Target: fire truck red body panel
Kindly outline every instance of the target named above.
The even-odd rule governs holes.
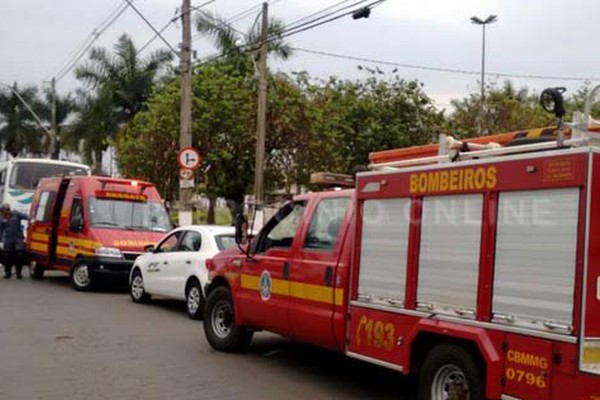
[[[313,193],[295,198],[299,218],[290,247],[260,250],[268,235],[259,233],[250,258],[233,249],[217,256],[208,264],[212,281],[209,291],[222,284],[231,288],[237,325],[273,331],[294,339],[345,352],[350,356],[407,373],[418,373],[428,352],[440,343],[451,343],[467,349],[484,367],[486,399],[573,399],[600,400],[600,239],[600,178],[600,154],[590,147],[500,157],[359,174],[355,191]],[[306,250],[310,228],[317,223],[317,209],[325,198],[353,197],[339,228],[335,245],[328,251]]]

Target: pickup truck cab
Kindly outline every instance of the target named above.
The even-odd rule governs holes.
[[[230,249],[220,253],[207,263],[209,276],[212,280],[207,289],[207,302],[205,310],[205,332],[211,345],[219,350],[232,351],[241,349],[250,342],[253,330],[265,329],[294,339],[341,351],[344,347],[345,320],[344,315],[347,299],[344,286],[348,279],[350,254],[349,233],[352,206],[353,190],[343,190],[299,195],[282,207],[266,224],[252,243],[249,257],[244,253],[249,249],[239,248]]]

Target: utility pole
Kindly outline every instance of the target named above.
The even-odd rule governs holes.
[[[182,11],[182,41],[180,55],[181,91],[180,128],[180,149],[188,148],[192,146],[192,113],[191,62],[191,18],[190,20],[191,6],[191,0],[183,0]],[[192,224],[192,214],[191,199],[193,192],[193,176],[192,179],[192,187],[182,187],[180,183],[179,200],[179,226]]]
[[[50,138],[51,142],[51,159],[59,160],[60,152],[60,144],[57,130],[56,111],[56,82],[54,76],[51,81],[51,131],[52,133]]]
[[[266,121],[267,101],[267,59],[268,37],[268,3],[263,1],[262,8],[261,43],[260,50],[260,58],[258,68],[259,77],[258,84],[257,123],[257,138],[255,160],[255,201],[258,207],[264,203],[264,178],[265,156]]]

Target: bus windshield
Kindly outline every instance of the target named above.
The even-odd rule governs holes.
[[[52,176],[77,175],[88,175],[88,172],[83,167],[46,163],[26,162],[17,162],[12,169],[9,179],[8,185],[10,189],[30,190],[34,191],[40,179]]]
[[[98,227],[116,228],[132,230],[166,232],[173,229],[168,215],[163,205],[158,202],[139,202],[92,197],[88,197],[88,209],[91,226]]]

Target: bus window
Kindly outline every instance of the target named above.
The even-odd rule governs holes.
[[[30,190],[35,190],[36,187],[40,179],[52,176],[77,175],[88,175],[88,172],[82,167],[68,165],[52,164],[46,163],[24,162],[15,164],[10,175],[9,188],[13,189]]]

